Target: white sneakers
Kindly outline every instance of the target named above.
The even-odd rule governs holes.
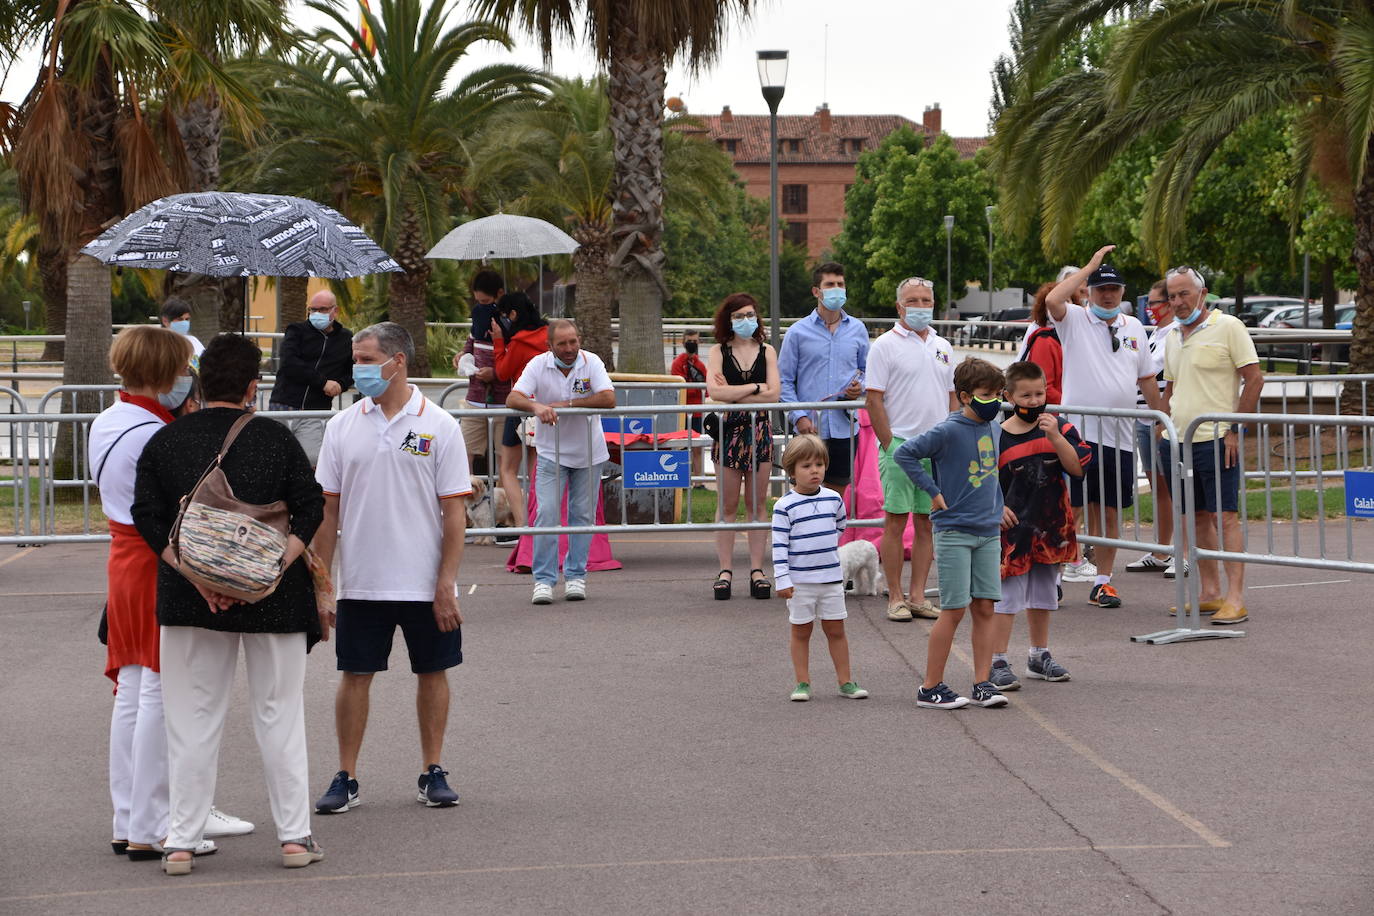
[[[542,583],[536,583],[533,588],[531,603],[534,605],[548,605],[553,603],[553,590],[552,586]]]
[[[1098,574],[1098,571],[1094,564],[1085,558],[1082,562],[1076,564],[1072,563],[1064,563],[1061,581],[1072,583],[1093,582]]]
[[[255,828],[254,823],[227,814],[212,806],[206,825],[204,837],[215,837],[245,835],[253,832]]]
[[[565,581],[565,589],[564,596],[566,601],[581,601],[586,599],[586,582],[582,579],[574,579]]]

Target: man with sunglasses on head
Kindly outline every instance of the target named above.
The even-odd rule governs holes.
[[[1195,269],[1185,266],[1168,271],[1165,282],[1178,329],[1165,339],[1165,407],[1180,435],[1184,435],[1190,422],[1203,414],[1256,413],[1264,384],[1254,344],[1240,319],[1207,307],[1205,282]],[[1195,512],[1198,547],[1217,550],[1216,512],[1221,511],[1224,550],[1239,553],[1245,549],[1237,510],[1242,472],[1238,430],[1233,424],[1221,421],[1199,423],[1188,442],[1181,442],[1178,447],[1191,449],[1194,480],[1182,488],[1183,512]],[[1227,588],[1223,594],[1216,560],[1199,560],[1201,581],[1199,613],[1212,615],[1213,625],[1237,624],[1249,619],[1244,603],[1244,563],[1225,561]],[[1168,442],[1161,442],[1160,455],[1168,456]],[[1167,462],[1160,462],[1166,475],[1171,469]],[[1178,533],[1182,545],[1186,531]]]
[[[1120,307],[1125,287],[1117,269],[1102,262],[1115,245],[1101,247],[1085,266],[1061,281],[1046,298],[1049,316],[1060,336],[1064,358],[1063,399],[1068,408],[1135,409],[1138,391],[1151,409],[1163,409],[1146,335],[1140,320],[1122,313]],[[1089,535],[1114,539],[1119,538],[1119,510],[1132,507],[1135,489],[1134,418],[1083,416],[1073,418],[1093,456],[1084,477],[1070,480],[1070,497],[1073,507],[1084,507]],[[1089,603],[1104,608],[1121,607],[1121,598],[1110,583],[1117,548],[1098,545],[1094,557],[1098,572],[1089,594]],[[1072,307],[1072,295],[1087,280],[1090,302],[1087,309]]]
[[[866,406],[879,447],[879,474],[883,492],[884,528],[879,549],[889,595],[888,619],[907,622],[915,617],[938,620],[939,612],[923,597],[934,554],[930,517],[931,500],[894,461],[893,455],[902,443],[933,428],[961,407],[954,392],[952,346],[931,327],[935,303],[932,281],[914,276],[898,284],[896,301],[897,323],[874,342],[868,356]],[[913,521],[910,589],[903,591],[904,537],[908,519]],[[920,459],[927,472],[931,473],[930,459]]]

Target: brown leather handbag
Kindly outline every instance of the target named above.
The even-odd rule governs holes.
[[[284,562],[289,536],[289,513],[286,503],[280,500],[262,506],[238,500],[221,468],[222,460],[243,428],[254,418],[247,412],[232,425],[219,452],[190,492],[181,498],[180,509],[169,539],[179,572],[190,581],[211,590],[251,603],[267,597],[275,590],[285,570]]]

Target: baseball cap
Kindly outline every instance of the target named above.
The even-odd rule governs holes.
[[[1089,288],[1093,288],[1111,285],[1125,286],[1124,282],[1118,272],[1112,265],[1103,264],[1090,274],[1088,282]]]

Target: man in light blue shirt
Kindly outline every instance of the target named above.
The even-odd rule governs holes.
[[[792,325],[783,337],[778,360],[782,402],[816,402],[828,399],[856,400],[864,394],[863,378],[869,349],[869,336],[863,322],[846,314],[843,309],[846,300],[844,270],[840,263],[829,262],[818,265],[813,272],[813,293],[819,304],[812,314]],[[852,481],[852,439],[857,429],[852,412],[835,410],[813,411],[797,410],[789,413],[789,418],[798,434],[815,433],[825,441],[830,458],[824,483],[839,492]]]

